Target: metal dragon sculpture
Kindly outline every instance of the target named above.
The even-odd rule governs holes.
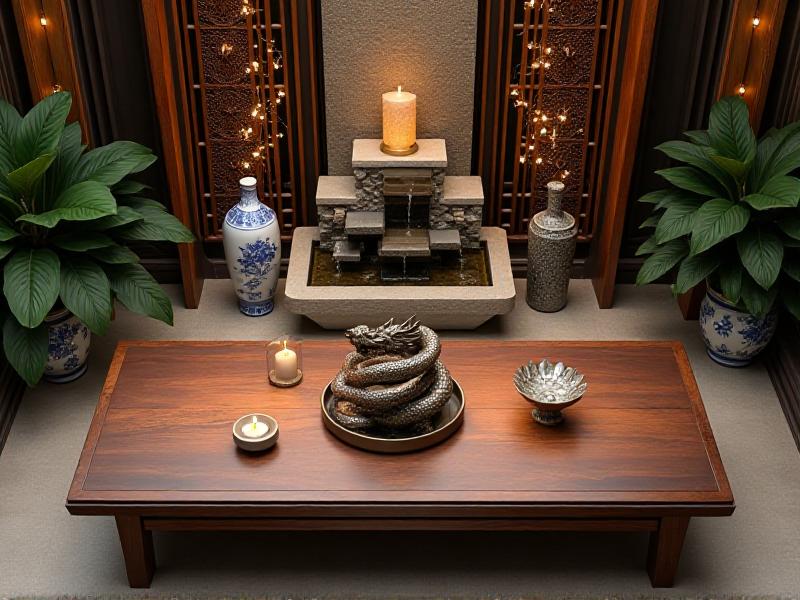
[[[412,431],[422,433],[433,429],[432,420],[449,400],[454,387],[449,372],[438,359],[441,349],[439,338],[431,329],[422,325],[412,317],[397,325],[393,319],[374,329],[361,325],[348,330],[344,333],[356,349],[346,357],[343,367],[332,383],[332,391],[336,400],[333,417],[344,427],[354,430]]]

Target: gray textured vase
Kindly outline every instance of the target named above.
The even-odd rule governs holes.
[[[536,214],[530,221],[528,239],[528,264],[526,301],[531,308],[543,312],[554,312],[562,309],[566,304],[571,268],[576,245],[577,228],[575,218],[561,209],[562,198],[565,186],[561,181],[552,181],[547,184],[548,194],[548,206],[546,210]]]

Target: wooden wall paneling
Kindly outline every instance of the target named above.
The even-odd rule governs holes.
[[[296,224],[311,224],[316,222],[316,209],[315,200],[318,176],[327,172],[327,156],[324,133],[325,129],[324,90],[321,49],[322,45],[320,16],[318,3],[313,0],[286,3],[289,12],[286,35],[291,37],[291,43],[283,42],[288,56],[295,90],[287,90],[287,95],[294,93],[294,98],[288,98],[289,116],[294,128],[293,136],[297,158],[293,178],[296,183],[295,189],[301,213],[295,217]]]
[[[486,224],[499,223],[501,215],[500,199],[502,195],[502,167],[504,163],[505,145],[503,124],[507,120],[508,102],[504,94],[497,92],[509,87],[511,74],[511,59],[508,44],[503,44],[504,36],[513,26],[512,2],[479,2],[479,30],[482,37],[476,57],[476,89],[473,128],[475,141],[472,156],[472,172],[482,176],[485,197],[484,220]]]
[[[26,63],[32,98],[35,102],[59,90],[72,92],[73,100],[69,120],[78,120],[81,124],[85,143],[91,143],[89,120],[86,105],[79,81],[68,8],[65,0],[12,0],[21,46]],[[41,24],[44,18],[47,25]]]
[[[620,258],[625,262],[618,271],[618,281],[630,282],[644,259],[635,257],[635,251],[653,232],[638,227],[650,215],[652,206],[636,201],[644,194],[664,187],[666,181],[654,172],[672,165],[670,159],[654,147],[667,140],[683,138],[683,131],[706,128],[709,110],[716,98],[716,89],[721,69],[721,59],[725,48],[730,8],[729,0],[675,0],[660,3],[652,52],[651,66],[642,115],[641,125],[629,195],[629,203]],[[622,269],[631,266],[630,273]]]
[[[189,120],[182,57],[180,33],[177,29],[177,11],[176,0],[141,0],[153,85],[161,130],[163,155],[172,205],[173,213],[198,236],[201,236],[195,201],[197,197],[194,168],[191,155],[186,152],[190,142],[187,138]],[[199,242],[178,244],[185,303],[188,308],[197,308],[203,288],[203,277],[201,269],[201,251]]]
[[[768,357],[765,361],[766,366],[796,445],[800,451],[800,325],[787,315],[783,315],[784,320],[772,344]]]
[[[787,0],[735,0],[727,47],[723,65],[723,72],[718,85],[717,96],[722,97],[736,93],[740,84],[744,84],[745,92],[742,96],[749,106],[751,121],[754,129],[758,131],[766,99],[787,3]],[[753,27],[752,20],[755,15],[760,21],[757,27]]]
[[[800,119],[800,2],[790,2],[786,8],[772,76],[761,122],[761,131],[766,130],[774,126],[781,127]],[[785,313],[781,317],[781,325],[772,344],[770,353],[764,363],[770,376],[795,441],[800,451],[800,324]]]
[[[579,261],[587,253],[601,207],[596,192],[597,187],[600,125],[605,102],[617,0],[582,0],[570,3],[553,0],[540,2],[479,3],[472,171],[483,178],[485,201],[484,224],[500,226],[506,231],[513,251],[524,249],[530,217],[546,206],[546,181],[558,178],[564,180],[566,187],[566,209],[575,216],[579,226]],[[532,120],[537,109],[553,120],[546,124],[546,135],[539,132],[544,122]],[[556,120],[557,115],[566,115],[565,121]]]
[[[796,120],[800,119],[800,2],[793,2],[788,4],[784,13],[783,22],[770,84],[764,114],[772,118],[762,118],[760,129],[762,133],[774,125],[784,125]]]
[[[758,131],[764,109],[787,1],[785,0],[734,0],[723,60],[722,72],[718,82],[716,93],[717,98],[737,94],[741,95],[750,107],[750,120],[754,130]],[[694,321],[699,315],[699,307],[705,292],[704,283],[679,297],[679,306],[685,319]],[[758,27],[753,26],[753,17],[759,17]],[[740,93],[740,86],[744,86],[744,93]]]
[[[25,384],[3,357],[0,357],[0,453],[1,453],[10,431],[13,421],[22,399],[25,388]]]
[[[149,66],[142,11],[137,2],[103,2],[96,0],[68,0],[68,4],[76,54],[78,74],[87,106],[92,139],[96,147],[121,139],[134,141],[150,148],[159,159],[148,169],[135,175],[135,179],[152,187],[154,198],[163,203],[171,210],[171,198],[168,190],[152,79]],[[133,243],[133,250],[139,255],[141,264],[161,283],[181,283],[181,275],[178,249],[173,243],[157,242]]]
[[[17,30],[13,9],[10,3],[0,1],[0,97],[14,106],[21,112],[25,112],[31,105],[31,99],[25,63],[16,30]],[[1,453],[25,390],[24,384],[4,358],[0,354],[0,453]]]
[[[13,105],[21,112],[25,112],[31,105],[31,100],[28,79],[14,15],[14,11],[10,2],[0,2],[0,96]]]
[[[623,43],[620,35],[612,56],[612,65],[617,65],[610,88],[618,91],[607,105],[606,124],[615,123],[604,135],[603,146],[606,180],[603,186],[603,202],[602,221],[592,247],[593,283],[598,304],[602,308],[609,308],[613,305],[614,290],[629,190],[650,63],[650,58],[658,8],[659,0],[642,0],[628,3],[621,2],[617,10],[628,13],[617,20],[617,28],[623,28],[623,21],[627,22],[627,30]]]

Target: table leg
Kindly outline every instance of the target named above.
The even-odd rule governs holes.
[[[650,578],[653,587],[672,587],[677,569],[682,548],[690,517],[661,517],[658,529],[650,534],[650,541],[647,565]]]
[[[116,522],[125,562],[126,569],[130,587],[135,588],[149,588],[155,568],[154,550],[152,536],[152,532],[144,528],[142,518],[137,515],[116,515]]]

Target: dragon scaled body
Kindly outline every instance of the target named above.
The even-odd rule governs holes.
[[[376,329],[361,325],[348,330],[344,333],[356,349],[346,357],[343,367],[331,384],[335,399],[334,418],[345,427],[356,430],[378,430],[392,432],[410,431],[421,432],[432,430],[432,421],[451,397],[453,384],[450,375],[439,359],[441,348],[438,336],[429,328],[422,325],[412,318],[396,325],[393,318]]]

